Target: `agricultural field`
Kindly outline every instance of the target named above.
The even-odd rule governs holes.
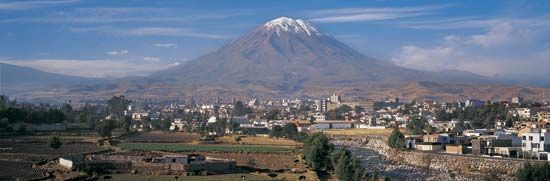
[[[92,152],[100,151],[105,150],[105,148],[99,147],[92,143],[68,143],[64,144],[58,149],[52,149],[49,145],[45,144],[21,143],[15,144],[0,144],[0,154],[4,153],[17,154],[32,154],[39,155],[54,156],[72,154]]]
[[[246,180],[263,181],[261,180],[269,181],[274,180],[266,174],[254,174],[244,173],[242,174],[227,174],[221,175],[199,176],[178,176],[179,180],[192,181],[209,181],[232,180],[241,180],[248,181]],[[150,175],[128,174],[113,174],[111,175],[113,181],[120,180],[146,181],[175,181],[174,175]],[[246,178],[242,179],[243,175]]]
[[[242,139],[238,142],[236,142],[235,139],[238,135],[236,136],[225,136],[218,139],[221,141],[227,144],[235,144],[256,145],[260,145],[281,146],[300,146],[303,144],[302,143],[294,141],[295,140],[281,139],[271,138],[267,137],[255,136],[238,136]]]
[[[72,131],[66,131],[62,132],[56,132],[38,133],[34,133],[26,135],[16,136],[6,136],[0,137],[0,142],[45,142],[53,136],[57,136],[58,137],[64,142],[76,142],[89,141],[91,142],[96,140],[100,138],[99,137],[95,131],[82,131],[78,132]]]
[[[180,152],[204,151],[221,152],[244,152],[267,153],[280,153],[289,152],[293,151],[293,148],[284,146],[270,146],[248,145],[222,145],[224,144],[216,145],[203,145],[181,144],[159,143],[121,143],[116,145],[124,149],[131,150],[154,151]]]
[[[393,130],[392,128],[388,128],[384,129],[335,129],[322,131],[325,133],[329,135],[338,136],[389,136]],[[406,129],[401,129],[400,131],[405,134],[406,134]]]
[[[30,180],[34,179],[43,178],[44,176],[44,171],[37,168],[32,168],[32,163],[30,162],[10,161],[4,160],[0,160],[0,180],[14,180],[18,178],[20,178],[24,180]]]
[[[259,153],[247,152],[249,153],[241,152],[178,152],[184,154],[197,154],[204,155],[210,157],[219,158],[232,159],[236,161],[238,166],[247,166],[256,168],[276,170],[287,170],[295,168],[299,169],[304,167],[303,163],[300,160],[300,153]]]
[[[196,133],[174,132],[170,132],[154,131],[152,132],[143,132],[134,134],[121,138],[122,141],[127,142],[146,142],[167,143],[187,143],[199,140],[202,136]]]

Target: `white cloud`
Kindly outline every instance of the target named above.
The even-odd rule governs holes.
[[[449,35],[444,37],[445,42],[450,43],[456,42],[461,40],[461,37],[460,37],[456,35]]]
[[[144,61],[151,62],[159,62],[160,60],[160,58],[156,57],[144,57]]]
[[[441,9],[449,7],[449,5],[440,5],[436,6],[426,6],[412,7],[390,8],[349,8],[335,9],[321,10],[315,11],[309,14],[313,17],[310,21],[325,23],[354,22],[367,21],[375,21],[396,19],[400,18],[415,17],[424,15],[431,14],[433,10]]]
[[[45,59],[43,60],[12,60],[2,61],[2,62],[15,65],[29,67],[41,70],[48,72],[57,73],[68,75],[87,77],[113,77],[136,76],[142,76],[174,66],[173,64],[165,64],[157,62],[136,62],[112,60],[69,60]]]
[[[413,45],[402,46],[400,53],[392,58],[395,63],[401,66],[415,69],[433,71],[441,71],[451,69],[467,71],[487,76],[513,74],[520,74],[539,75],[547,73],[547,69],[541,67],[550,67],[550,62],[547,57],[550,55],[550,49],[528,48],[531,47],[542,47],[550,45],[544,42],[537,42],[539,35],[549,31],[530,27],[525,27],[510,23],[502,23],[492,26],[487,32],[466,36],[450,35],[443,37],[444,43],[439,45],[430,47],[421,47]]]
[[[216,34],[205,33],[201,32],[197,32],[194,30],[189,28],[169,27],[143,27],[123,29],[110,27],[105,27],[104,26],[100,27],[82,28],[74,27],[68,28],[69,31],[77,33],[92,32],[108,34],[120,35],[125,36],[166,36],[189,37],[197,38],[214,39],[224,39],[228,38],[227,36]]]
[[[433,71],[439,71],[447,69],[453,69],[457,68],[454,63],[455,59],[452,57],[458,57],[458,52],[452,47],[443,47],[427,48],[423,48],[411,45],[403,46],[401,52],[399,56],[392,59],[396,64],[405,67],[422,70]]]
[[[177,48],[178,46],[177,44],[169,43],[156,43],[152,45],[156,47],[169,48]]]
[[[510,23],[502,23],[494,26],[490,28],[489,32],[482,34],[473,35],[468,41],[468,43],[476,44],[485,47],[491,47],[510,44],[510,43],[529,40],[531,35],[530,31],[525,29],[521,30],[516,28]]]
[[[122,50],[116,51],[117,50],[113,51],[110,51],[106,53],[109,55],[125,55],[129,53],[129,51],[127,50]]]
[[[539,17],[517,18],[491,18],[469,17],[459,17],[451,18],[447,17],[441,18],[431,18],[423,20],[402,20],[398,22],[395,22],[396,25],[401,27],[417,29],[427,29],[442,30],[465,29],[478,29],[480,28],[485,29],[508,23],[520,27],[535,27],[550,26],[550,16],[537,16]]]
[[[241,11],[201,12],[196,12],[174,8],[153,8],[131,7],[99,7],[95,8],[77,8],[65,10],[61,10],[51,13],[45,14],[41,14],[38,16],[21,17],[1,19],[0,23],[44,23],[59,24],[63,23],[88,24],[100,24],[123,23],[187,23],[196,21],[207,20],[225,19],[230,17],[239,16],[248,13]]]
[[[79,0],[42,0],[38,1],[22,1],[4,2],[0,2],[0,10],[24,10],[36,8],[51,6],[61,5],[69,3],[77,2]]]

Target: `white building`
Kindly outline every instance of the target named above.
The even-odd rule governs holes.
[[[137,120],[142,120],[142,118],[150,116],[149,115],[149,113],[145,112],[135,112],[137,113],[132,113],[132,119]]]
[[[337,103],[341,102],[340,101],[340,97],[341,99],[340,95],[339,95],[335,93],[330,97],[330,102]]]
[[[512,99],[512,103],[517,104],[521,104],[522,103],[524,99],[521,97],[513,97]]]
[[[517,108],[516,111],[520,118],[525,119],[530,119],[532,114],[531,113],[531,109],[529,108]]]
[[[548,156],[550,149],[550,129],[546,128],[540,129],[542,128],[532,128],[531,127],[530,132],[520,134],[522,141],[522,150],[524,153],[524,157],[529,157],[529,156],[538,158],[540,160],[549,160]]]
[[[185,126],[185,122],[183,122],[181,118],[175,118],[173,122],[171,122],[171,125],[169,129],[172,131],[176,129],[177,128],[179,130],[183,130],[181,129]]]
[[[321,113],[315,113],[313,116],[316,122],[317,121],[325,121],[325,115]]]

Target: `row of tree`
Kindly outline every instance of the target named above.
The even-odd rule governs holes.
[[[524,167],[518,170],[515,175],[518,181],[545,181],[550,180],[550,165],[547,161],[543,164],[535,164],[533,165],[528,162],[524,163]]]
[[[511,115],[508,111],[514,107],[507,107],[502,103],[492,103],[490,104],[486,104],[482,106],[469,106],[463,109],[458,109],[454,111],[450,112],[443,110],[438,111],[435,115],[438,120],[444,120],[449,121],[453,119],[457,119],[463,121],[470,121],[472,128],[494,128],[496,120],[505,120],[505,127],[512,127],[514,122],[519,121],[519,117]]]
[[[296,140],[300,137],[299,136],[298,130],[296,125],[297,124],[289,123],[282,126],[277,125],[273,126],[273,127],[270,132],[270,137],[282,138],[286,138]]]
[[[303,152],[303,156],[309,168],[318,172],[323,172],[334,171],[339,180],[354,181],[363,180],[365,173],[365,169],[361,161],[357,157],[353,156],[351,152],[344,147],[335,151],[333,145],[329,143],[329,139],[324,133],[314,133],[304,140]]]

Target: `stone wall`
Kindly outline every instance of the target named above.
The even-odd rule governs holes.
[[[515,172],[522,167],[526,160],[518,159],[484,157],[468,155],[461,155],[441,153],[424,152],[414,151],[397,151],[389,148],[386,143],[386,138],[382,137],[368,137],[355,140],[356,141],[363,142],[365,147],[375,150],[389,159],[393,161],[399,162],[415,166],[447,172],[453,172],[463,176],[466,178],[479,178],[480,175],[485,175],[490,172],[495,172],[504,180],[513,180]],[[544,163],[544,161],[532,160],[528,160],[529,162],[536,163]]]

